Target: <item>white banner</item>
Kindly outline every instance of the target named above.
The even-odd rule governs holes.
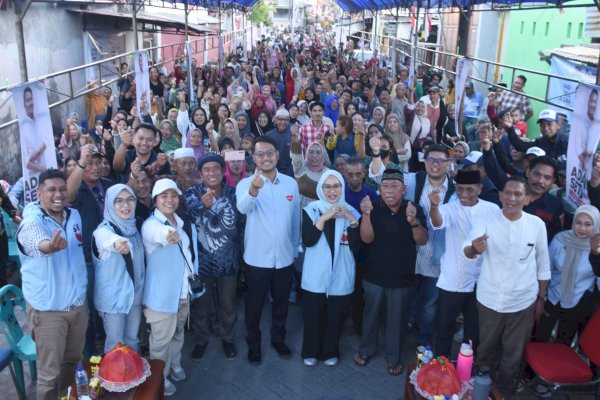
[[[145,107],[146,112],[151,114],[151,107],[152,93],[150,87],[149,69],[146,51],[142,51],[135,52],[135,73],[136,95],[136,105],[138,117],[142,120],[142,111]]]
[[[12,89],[12,96],[15,103],[19,128],[24,186],[24,202],[28,203],[37,200],[38,178],[40,173],[48,169],[57,167],[57,163],[52,126],[50,116],[47,96],[44,84],[39,81],[21,85]]]
[[[551,57],[551,68],[550,73],[561,76],[567,77],[578,80],[580,82],[573,82],[555,78],[550,78],[547,100],[563,105],[570,108],[575,108],[577,85],[581,82],[587,84],[594,84],[596,75],[597,68],[577,63],[555,55]],[[559,112],[567,114],[567,118],[570,122],[573,119],[571,113],[561,108],[549,106]]]
[[[459,130],[459,120],[460,110],[462,110],[463,95],[466,83],[468,78],[469,66],[469,60],[462,58],[457,59],[456,65],[455,88],[455,101],[456,109],[455,114],[455,127],[457,134],[461,134]]]
[[[193,65],[193,56],[191,42],[186,42],[186,47],[188,66],[188,83],[190,103],[191,110],[195,110],[197,106],[197,101],[195,93],[195,89],[194,85],[193,74],[194,73],[192,65]]]
[[[587,192],[587,183],[591,176],[593,156],[600,138],[600,118],[598,110],[598,100],[600,87],[588,85],[582,83],[577,88],[567,154],[567,201],[574,207],[589,203]]]

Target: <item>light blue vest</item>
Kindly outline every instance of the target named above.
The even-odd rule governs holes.
[[[327,295],[339,296],[351,294],[354,290],[355,274],[355,261],[349,246],[347,237],[348,221],[344,219],[336,219],[335,223],[336,225],[334,237],[334,258],[332,263],[332,256],[330,248],[325,235],[321,234],[318,242],[313,247],[306,247],[302,275],[302,288],[314,293],[324,293]],[[321,216],[318,211],[309,207],[303,208],[314,222]]]
[[[37,202],[29,204],[24,212],[24,219],[21,225],[34,224],[46,233],[49,238],[53,236],[53,229],[59,230],[63,238],[67,240],[67,248],[46,256],[32,257],[25,255],[19,245],[19,254],[21,265],[22,284],[25,300],[35,309],[39,311],[60,311],[72,306],[75,302],[86,294],[87,282],[87,270],[83,250],[82,224],[78,211],[74,209],[67,209],[66,229],[45,213]],[[17,231],[17,238],[22,230]]]
[[[177,313],[184,274],[184,269],[188,268],[185,263],[185,259],[179,248],[178,244],[169,244],[165,246],[159,246],[150,254],[146,254],[147,267],[142,302],[146,306],[155,311],[167,313]],[[196,228],[192,224],[190,243],[194,248],[195,259],[191,267],[196,274],[198,270],[197,251],[197,239]],[[158,219],[152,214],[147,221],[151,219]]]
[[[94,292],[94,306],[98,311],[111,314],[120,313],[128,314],[134,302],[134,285],[132,280],[128,273],[124,257],[119,253],[113,252],[104,260],[100,260],[92,250],[92,259],[94,266],[95,273]],[[96,229],[105,228],[114,232],[109,223],[105,221]],[[95,241],[95,234],[92,240]]]

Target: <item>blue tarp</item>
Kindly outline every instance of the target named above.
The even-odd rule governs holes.
[[[259,0],[220,0],[222,1],[214,0],[187,0],[188,4],[191,6],[198,6],[204,8],[218,8],[220,3],[222,8],[227,8],[248,9],[252,7]],[[165,0],[168,2],[175,3],[175,2],[183,4],[186,1],[182,0]]]
[[[494,0],[492,1],[474,0],[387,0],[336,0],[336,2],[345,12],[354,13],[365,10],[382,10],[396,8],[410,8],[414,6],[424,9],[439,9],[455,7],[466,8],[470,5],[488,4],[489,5],[502,5],[523,4],[523,1],[509,0]],[[531,1],[527,3],[541,3],[554,5],[563,3],[570,0],[557,1],[555,0],[545,0]]]

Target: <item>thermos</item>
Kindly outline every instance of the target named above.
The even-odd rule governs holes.
[[[473,394],[472,400],[488,400],[489,396],[489,392],[491,388],[492,382],[491,378],[489,374],[490,371],[488,367],[482,366],[477,373],[474,381]]]

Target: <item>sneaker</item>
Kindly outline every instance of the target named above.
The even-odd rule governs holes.
[[[177,390],[175,386],[169,379],[165,378],[164,381],[164,394],[166,397],[173,396],[176,392]]]
[[[318,360],[315,358],[304,358],[303,362],[305,366],[315,366],[318,364]]]
[[[225,358],[229,361],[231,361],[235,359],[237,355],[237,351],[235,346],[234,343],[224,341],[222,342],[223,348],[223,350]]]
[[[550,398],[552,394],[552,391],[548,384],[544,382],[541,382],[536,385],[534,389],[535,393],[538,397],[545,398]]]
[[[515,390],[516,393],[522,393],[525,389],[525,381],[522,379],[518,379],[516,383]]]
[[[191,357],[193,361],[197,362],[201,360],[205,352],[208,343],[206,343],[202,345],[195,345],[191,355]]]
[[[178,382],[186,379],[186,375],[182,367],[178,367],[176,368],[172,368],[170,372],[170,376],[173,381]]]
[[[338,357],[333,357],[331,358],[330,358],[325,361],[324,360],[324,365],[329,366],[336,366],[338,363]]]

